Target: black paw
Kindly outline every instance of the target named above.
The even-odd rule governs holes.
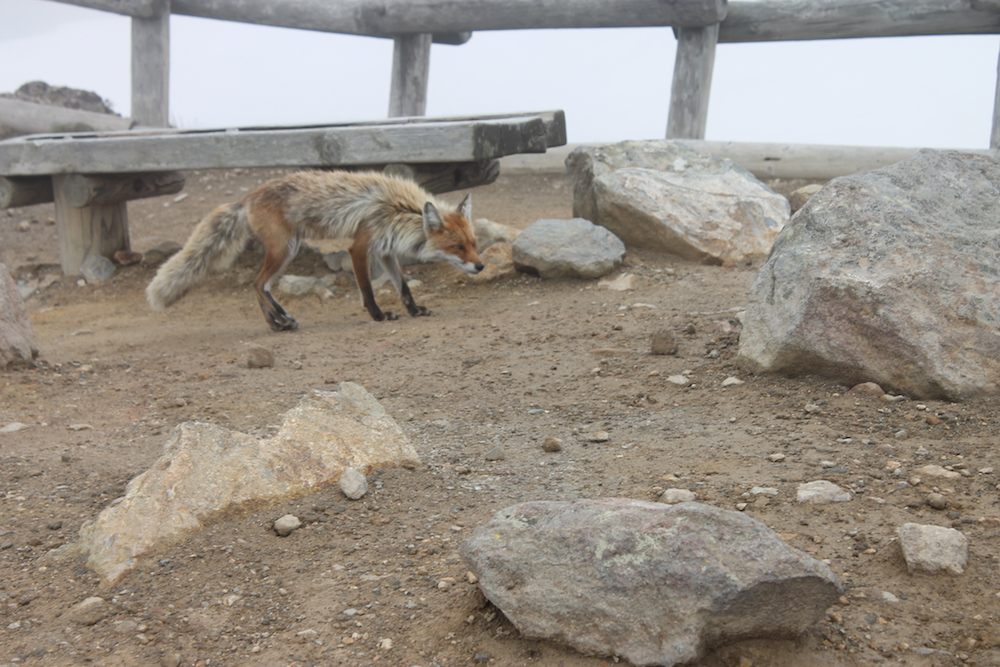
[[[298,329],[298,323],[294,318],[286,316],[287,317],[278,318],[268,321],[273,331],[290,331]]]
[[[422,316],[428,316],[432,314],[432,311],[422,306],[417,306],[413,309],[409,310],[411,316],[415,317]]]

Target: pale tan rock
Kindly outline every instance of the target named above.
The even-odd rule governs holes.
[[[285,415],[277,435],[264,440],[206,423],[190,422],[179,425],[165,446],[164,454],[152,467],[129,482],[123,500],[82,525],[79,541],[60,550],[62,556],[81,556],[106,584],[113,584],[134,568],[140,558],[199,529],[224,512],[292,498],[337,481],[351,467],[367,473],[376,468],[417,465],[420,459],[403,432],[372,395],[356,384],[344,382],[336,392],[313,390]]]

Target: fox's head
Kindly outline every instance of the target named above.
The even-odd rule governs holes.
[[[425,204],[423,212],[423,227],[427,239],[426,250],[438,261],[447,261],[470,273],[476,274],[483,270],[484,265],[477,251],[477,244],[471,219],[471,195],[467,195],[454,213],[441,214],[431,202]]]

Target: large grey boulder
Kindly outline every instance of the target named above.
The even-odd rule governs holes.
[[[676,254],[689,259],[714,263],[739,263],[766,256],[778,234],[790,217],[789,201],[770,190],[749,172],[726,158],[702,154],[673,141],[660,140],[577,147],[565,161],[573,179],[574,197],[573,214],[608,228],[628,245]]]
[[[612,271],[622,263],[626,250],[623,242],[605,228],[596,226],[587,220],[576,218],[570,220],[540,219],[520,233],[512,245],[512,259],[515,267],[520,271],[538,275],[543,278],[598,278]]]
[[[849,385],[868,380],[915,397],[955,399],[1000,390],[1000,213],[1000,162],[987,156],[959,152],[923,150],[910,159],[879,169],[835,179],[810,199],[780,235],[752,287],[743,324],[738,361],[746,370],[796,375],[813,373],[827,376]]]
[[[56,557],[82,557],[107,585],[114,584],[134,568],[140,558],[195,531],[227,511],[243,509],[296,497],[338,481],[350,467],[367,473],[377,467],[411,466],[420,462],[407,437],[372,395],[356,384],[344,382],[336,392],[313,390],[283,417],[282,427],[272,438],[263,440],[206,423],[191,422],[180,424],[166,444],[163,456],[149,469],[130,481],[121,502],[102,511],[95,520],[83,522],[79,541],[62,549]]]
[[[635,665],[672,665],[695,660],[713,646],[742,638],[796,635],[815,623],[840,594],[841,586],[826,564],[786,545],[770,528],[740,513],[691,502],[669,505],[619,498],[563,502],[527,502],[501,510],[462,544],[460,554],[487,596],[526,637],[564,642],[587,654],[622,656]]]
[[[26,307],[15,282],[4,264],[0,263],[0,370],[19,363],[29,363],[36,358],[39,352],[38,346],[28,318]]]

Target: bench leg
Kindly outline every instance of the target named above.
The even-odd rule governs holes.
[[[79,275],[81,263],[90,255],[99,254],[111,259],[116,251],[130,249],[127,212],[127,203],[123,201],[114,203],[76,207],[69,204],[69,195],[66,175],[53,175],[53,191],[62,270],[65,275]]]

